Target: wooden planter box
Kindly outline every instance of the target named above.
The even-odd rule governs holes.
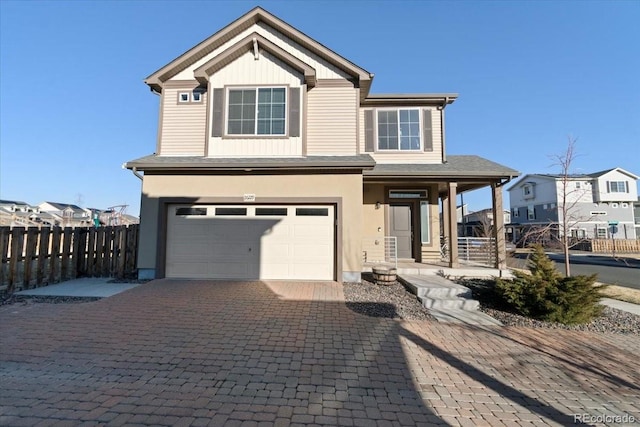
[[[372,267],[373,277],[375,281],[377,285],[392,285],[396,283],[397,279],[397,269],[390,267]]]

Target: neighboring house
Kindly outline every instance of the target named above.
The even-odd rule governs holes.
[[[59,218],[58,222],[63,226],[88,226],[92,224],[91,212],[78,206],[73,204],[69,204],[53,202],[48,202],[44,201],[38,205],[40,212],[44,212],[50,214],[51,216]]]
[[[474,155],[448,156],[445,151],[444,110],[457,99],[457,94],[370,94],[373,75],[259,7],[255,8],[149,76],[145,82],[159,98],[160,115],[155,153],[126,164],[142,181],[139,275],[145,278],[173,277],[180,278],[279,279],[359,281],[363,267],[365,238],[382,246],[386,235],[397,239],[398,257],[423,262],[440,260],[439,201],[444,202],[446,238],[457,242],[456,195],[462,192],[490,186],[497,211],[502,212],[502,184],[519,175],[517,171]],[[504,239],[499,239],[496,266],[504,267]],[[457,245],[449,251],[449,266],[458,266]],[[422,85],[422,76],[415,73],[416,85]]]
[[[483,210],[472,212],[465,215],[459,223],[459,230],[458,232],[460,236],[475,237],[491,237],[494,226],[493,213],[493,209],[483,209]],[[503,210],[503,224],[509,224],[511,221],[511,217],[510,210]],[[510,230],[505,227],[504,232],[506,235],[507,241],[510,241]]]
[[[567,227],[572,238],[602,238],[635,239],[637,235],[634,220],[634,203],[638,200],[637,181],[640,177],[619,167],[590,174],[570,175],[567,180],[566,191],[564,191],[563,176],[551,174],[527,174],[509,188],[512,225],[517,230],[513,238],[517,240],[532,227],[541,227],[560,223],[562,219],[563,194],[566,194],[566,205],[568,213]]]
[[[39,207],[30,205],[27,203],[20,201],[0,200],[0,225],[7,226],[35,226],[40,225],[36,219],[40,213]]]

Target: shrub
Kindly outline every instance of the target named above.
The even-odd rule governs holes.
[[[515,278],[511,280],[497,279],[495,288],[496,296],[503,304],[520,314],[536,319],[567,324],[586,323],[601,314],[603,307],[599,304],[604,286],[594,286],[597,275],[564,277],[557,271],[554,264],[544,252],[542,246],[536,245],[528,263],[529,274],[514,271]]]

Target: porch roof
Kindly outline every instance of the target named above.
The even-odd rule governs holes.
[[[298,157],[250,158],[213,158],[198,156],[158,156],[154,154],[124,163],[126,168],[144,171],[161,170],[165,171],[174,170],[218,170],[225,171],[238,170],[245,171],[278,169],[283,170],[299,169],[303,170],[326,169],[371,169],[376,163],[369,154],[349,156],[320,156]]]
[[[365,177],[421,177],[440,180],[471,179],[479,178],[492,180],[511,179],[520,175],[520,172],[476,155],[448,155],[446,163],[426,164],[376,164],[372,170],[364,171]]]

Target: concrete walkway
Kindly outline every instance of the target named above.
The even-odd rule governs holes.
[[[138,283],[109,283],[114,279],[108,278],[80,278],[55,284],[17,292],[14,294],[22,296],[57,296],[80,297],[108,297],[136,287]]]
[[[635,314],[640,316],[640,305],[622,301],[608,298],[604,298],[601,300],[601,304],[620,310]]]
[[[328,282],[229,282],[156,280],[99,301],[74,304],[19,304],[0,306],[1,341],[0,352],[0,425],[66,425],[297,426],[310,425],[385,426],[471,425],[487,426],[601,424],[597,419],[620,420],[632,425],[640,420],[640,340],[639,336],[510,327],[496,328],[446,324],[430,321],[405,321],[365,316],[350,310],[344,302],[341,284]]]

